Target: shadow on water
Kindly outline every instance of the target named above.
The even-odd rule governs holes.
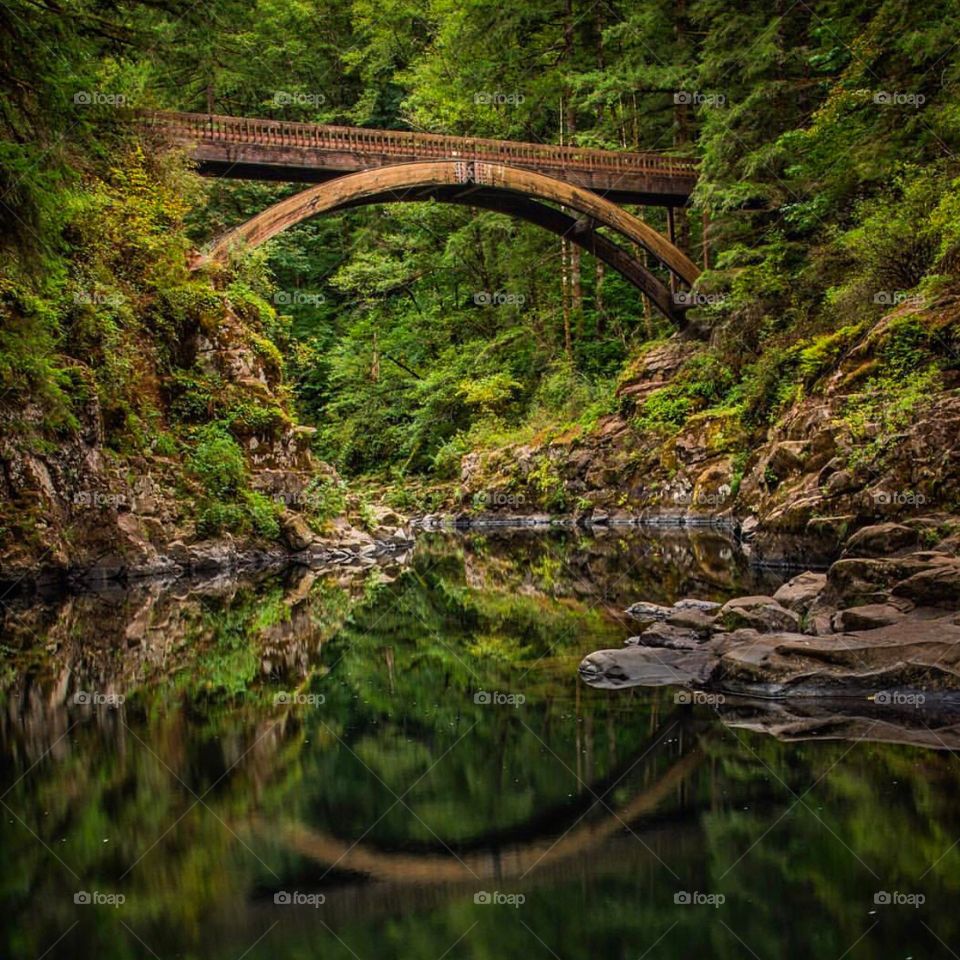
[[[713,709],[680,703],[672,690],[604,692],[583,687],[575,670],[584,653],[622,643],[630,629],[620,611],[637,598],[667,603],[688,595],[715,599],[776,588],[778,574],[756,572],[722,533],[492,531],[424,536],[407,565],[129,588],[4,608],[0,772],[5,956],[144,957],[520,958],[679,957],[939,956],[960,940],[960,922],[949,907],[960,886],[958,762],[952,751],[883,742],[868,719],[744,700]],[[918,737],[928,718],[909,720]]]

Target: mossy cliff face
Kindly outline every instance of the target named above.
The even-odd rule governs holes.
[[[3,507],[3,571],[7,580],[29,569],[96,571],[101,575],[161,573],[177,568],[170,545],[209,540],[235,543],[248,550],[280,550],[290,514],[307,505],[303,491],[319,476],[338,483],[335,473],[312,458],[309,446],[312,431],[294,424],[277,370],[271,370],[249,342],[250,332],[228,304],[216,329],[208,334],[197,331],[195,361],[183,368],[196,382],[217,383],[206,402],[215,407],[229,405],[228,417],[186,424],[177,408],[184,395],[177,392],[156,408],[157,434],[138,450],[110,445],[101,402],[94,392],[75,411],[76,423],[49,439],[40,406],[4,412],[0,457],[0,501]]]
[[[272,306],[270,280],[255,261],[244,275],[225,270],[213,275],[191,272],[185,218],[201,187],[177,155],[155,155],[128,144],[114,155],[114,166],[64,193],[60,243],[33,272],[30,258],[12,249],[0,252],[0,344],[5,388],[0,394],[0,582],[66,575],[88,578],[136,576],[268,561],[311,549],[323,537],[363,550],[370,537],[338,519],[351,505],[337,473],[311,456],[312,429],[298,425],[285,367],[292,350],[289,321]]]

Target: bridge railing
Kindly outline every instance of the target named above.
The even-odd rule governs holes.
[[[409,131],[387,130],[179,112],[157,112],[142,115],[145,122],[175,138],[194,141],[245,143],[285,147],[302,147],[380,156],[409,161],[428,159],[475,159],[532,166],[546,166],[585,171],[627,173],[645,172],[691,180],[696,177],[696,161],[655,153],[623,152],[577,147],[442,135]]]

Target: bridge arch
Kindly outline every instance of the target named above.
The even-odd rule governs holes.
[[[683,282],[693,285],[700,273],[695,264],[680,250],[643,221],[590,190],[528,170],[471,160],[445,160],[399,164],[376,168],[336,178],[283,199],[215,240],[197,263],[224,262],[235,247],[256,247],[293,225],[319,215],[361,205],[431,199],[483,207],[514,215],[557,233],[599,257],[646,294],[661,311],[674,321],[682,322],[683,310],[675,302],[666,285],[647,269],[639,258],[595,231],[603,225],[644,249]],[[555,202],[580,215],[576,219],[540,201]]]

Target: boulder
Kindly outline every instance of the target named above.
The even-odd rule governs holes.
[[[303,517],[287,510],[280,518],[280,529],[282,542],[292,551],[299,552],[307,549],[316,538],[315,534]]]
[[[828,584],[845,607],[861,603],[884,602],[891,588],[901,580],[927,569],[929,564],[923,560],[907,557],[898,559],[858,558],[842,559],[833,564],[828,571]]]
[[[945,557],[943,562],[936,562],[927,568],[912,575],[895,585],[892,592],[895,596],[904,597],[916,603],[953,608],[960,607],[960,560]]]
[[[673,609],[678,611],[683,610],[694,610],[706,614],[715,613],[719,611],[722,605],[717,602],[704,600],[693,598],[685,598],[678,601],[673,605]]]
[[[889,603],[883,604],[868,604],[839,611],[833,615],[831,623],[834,632],[840,632],[860,630],[870,630],[898,623],[906,619],[907,615],[899,606]]]
[[[640,636],[634,637],[627,640],[627,645],[686,650],[696,649],[702,642],[704,638],[703,634],[693,629],[664,623],[656,623],[643,632]]]
[[[741,522],[739,533],[742,541],[748,543],[754,539],[758,531],[760,524],[759,518],[751,514]]]
[[[800,616],[792,610],[788,610],[773,598],[768,596],[750,596],[731,600],[722,607],[719,614],[719,619],[724,625],[732,630],[743,628],[753,629],[763,633],[787,630],[798,630],[800,626]]]
[[[792,474],[800,472],[803,468],[804,463],[803,452],[806,445],[803,441],[783,441],[774,445],[767,458],[766,467],[781,481],[785,479]]]
[[[800,614],[805,614],[813,603],[826,587],[827,583],[827,574],[805,571],[781,586],[773,595],[773,599],[786,608]]]
[[[910,620],[905,622],[866,631],[847,632],[827,637],[813,637],[790,633],[769,634],[755,637],[752,641],[727,646],[712,680],[720,688],[736,692],[773,696],[865,696],[882,690],[907,689],[942,692],[960,690],[960,627],[937,620]]]
[[[705,637],[710,635],[716,627],[714,618],[698,610],[680,609],[672,613],[666,620],[666,625],[691,631],[700,636]]]
[[[831,497],[850,492],[858,488],[858,483],[850,471],[841,469],[829,474],[823,486],[826,494]]]
[[[591,654],[582,661],[579,668],[580,675],[590,686],[607,689],[629,686],[659,686],[674,685],[683,686],[704,682],[717,663],[717,657],[709,652],[631,646],[620,649],[602,650]]]
[[[898,523],[889,522],[868,526],[860,529],[848,538],[844,551],[844,557],[883,557],[907,548],[916,546],[918,542],[918,534],[916,530]]]

